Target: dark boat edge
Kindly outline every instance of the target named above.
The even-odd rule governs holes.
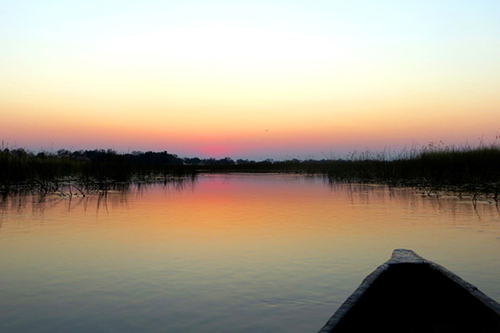
[[[389,269],[392,265],[403,264],[423,264],[429,266],[429,268],[436,270],[460,286],[487,307],[500,316],[500,304],[486,295],[473,285],[465,281],[454,273],[443,267],[418,255],[411,250],[405,249],[395,249],[391,257],[388,261],[381,265],[365,278],[360,285],[348,298],[329,319],[324,326],[320,329],[318,333],[322,333],[333,332],[337,325],[350,310],[355,307],[359,300],[370,286],[378,279],[381,274]]]

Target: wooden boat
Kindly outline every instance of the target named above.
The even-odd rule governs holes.
[[[393,253],[391,259],[380,266],[366,278],[356,290],[340,307],[319,332],[323,333],[330,332],[338,333],[343,332],[500,332],[500,305],[473,286],[443,267],[419,256],[410,250],[396,249]]]

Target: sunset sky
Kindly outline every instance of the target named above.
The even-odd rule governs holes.
[[[168,151],[183,157],[220,157],[267,159],[340,157],[355,150],[394,151],[441,141],[447,145],[491,143],[500,132],[500,0],[443,0],[263,1],[162,1],[158,0],[124,1],[0,0],[0,144],[35,150],[112,148],[120,152],[139,150]]]

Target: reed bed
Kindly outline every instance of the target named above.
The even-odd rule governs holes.
[[[228,157],[221,159],[180,158],[176,155],[165,152],[136,152],[120,154],[112,150],[71,151],[61,150],[55,153],[43,152],[37,154],[21,149],[9,149],[4,147],[0,148],[0,192],[5,193],[22,190],[43,193],[83,194],[90,191],[104,190],[116,184],[133,182],[164,181],[186,177],[195,177],[198,173],[209,172],[294,173],[325,176],[330,182],[377,183],[393,186],[411,186],[428,195],[439,195],[443,193],[453,192],[460,196],[468,195],[475,200],[481,197],[486,197],[498,203],[500,194],[500,145],[486,146],[482,145],[478,147],[461,147],[457,148],[428,146],[420,150],[404,151],[394,158],[388,158],[386,153],[354,152],[344,159],[302,160],[295,159],[280,161],[267,160],[261,161],[240,160],[234,161]]]
[[[0,152],[0,192],[6,194],[13,191],[17,192],[22,191],[27,192],[72,194],[106,190],[117,184],[129,183],[135,181],[156,181],[160,179],[165,180],[187,176],[188,168],[182,168],[183,161],[175,155],[164,152],[157,153],[151,152],[137,152],[130,154],[119,154],[112,150],[99,150],[70,152],[66,150],[61,150],[56,153],[42,152],[37,154],[21,149],[14,149],[2,148]]]
[[[326,175],[331,181],[338,181],[382,183],[394,186],[413,186],[424,194],[437,196],[452,193],[459,197],[470,196],[475,203],[480,197],[498,203],[500,199],[500,146],[493,145],[488,147],[484,146],[477,147],[425,149],[408,157],[404,156],[391,160],[351,160],[344,163],[331,163]]]
[[[498,203],[500,199],[500,146],[496,145],[473,147],[445,147],[430,145],[422,149],[401,152],[394,158],[389,158],[385,152],[377,153],[369,152],[354,152],[345,159],[338,159],[308,160],[302,161],[295,159],[277,162],[269,160],[258,162],[243,160],[231,163],[204,165],[204,171],[213,172],[279,172],[318,175],[322,175],[331,182],[362,183],[375,183],[401,187],[412,187],[426,195],[439,196],[452,193],[460,197],[471,197],[473,201],[482,198]]]

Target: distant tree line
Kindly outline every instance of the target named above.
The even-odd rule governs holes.
[[[242,160],[235,161],[228,157],[220,159],[210,158],[202,159],[197,157],[191,158],[182,158],[166,151],[160,152],[146,151],[148,152],[135,151],[128,153],[120,153],[111,149],[102,149],[70,151],[66,149],[61,149],[55,152],[44,151],[36,153],[20,148],[9,148],[1,146],[0,151],[0,191],[6,192],[9,188],[23,186],[50,189],[52,185],[70,181],[81,184],[88,185],[94,184],[103,185],[111,183],[137,181],[148,181],[176,177],[182,177],[200,172],[209,172],[240,171],[244,168],[255,171],[268,171],[272,161],[268,160],[261,162]]]

